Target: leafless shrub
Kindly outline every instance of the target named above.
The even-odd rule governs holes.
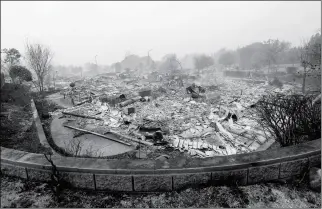
[[[98,150],[100,149],[94,149],[92,145],[85,149],[83,141],[79,138],[73,138],[69,143],[65,143],[65,151],[74,157],[81,157],[79,156],[88,157],[100,157],[104,154]]]
[[[98,149],[93,149],[93,148],[92,144],[89,148],[84,151],[84,156],[89,157],[101,157],[103,153],[98,151],[100,150]]]
[[[68,144],[65,142],[66,151],[75,157],[80,156],[83,146],[83,143],[81,139],[77,138],[73,138]]]
[[[311,140],[318,139],[321,134],[321,105],[313,105],[312,102],[315,96],[303,95],[284,95],[278,94],[276,95],[270,95],[262,97],[256,105],[255,110],[259,117],[259,123],[268,128],[273,136],[275,136],[276,140],[280,142],[281,146],[287,146],[300,143],[305,140]]]
[[[70,185],[63,179],[58,170],[52,159],[51,160],[52,155],[48,155],[48,157],[45,153],[44,155],[47,160],[51,165],[51,183],[50,181],[51,188],[54,193],[58,199],[59,200],[60,195],[63,189],[66,188],[70,187]]]

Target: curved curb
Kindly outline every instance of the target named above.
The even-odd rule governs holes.
[[[52,149],[48,142],[46,137],[40,120],[39,115],[37,110],[33,99],[31,99],[31,106],[33,114],[33,119],[35,123],[37,130],[37,134],[40,142],[44,147]]]
[[[38,111],[37,111],[35,103],[33,99],[31,99],[31,106],[33,114],[33,119],[35,123],[37,131],[37,133],[41,146],[42,144],[45,148],[49,148],[53,154],[55,154],[59,155],[50,145],[47,139],[43,129],[41,121],[39,117]]]
[[[82,188],[98,190],[120,191],[127,192],[149,192],[178,190],[195,185],[214,185],[233,184],[244,185],[280,179],[287,179],[300,175],[311,166],[317,166],[321,164],[321,139],[320,139],[301,144],[274,150],[262,151],[236,155],[215,157],[207,159],[194,159],[174,158],[167,161],[153,160],[114,160],[77,158],[71,157],[53,156],[52,159],[63,178],[77,188]],[[32,180],[50,181],[51,170],[51,165],[42,154],[29,153],[1,147],[1,172],[8,175],[16,176]]]

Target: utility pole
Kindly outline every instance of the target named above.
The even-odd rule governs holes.
[[[96,70],[98,70],[97,59],[96,57],[98,56],[96,54],[95,57]]]
[[[150,54],[149,56],[150,51],[154,50],[152,49],[151,48],[148,52],[148,66],[150,63]]]

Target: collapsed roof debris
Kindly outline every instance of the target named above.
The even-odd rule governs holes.
[[[58,111],[51,114],[63,114],[75,117],[77,128],[92,127],[98,127],[124,135],[137,140],[145,141],[155,146],[169,146],[182,152],[187,151],[190,155],[198,157],[209,157],[221,155],[227,155],[255,151],[269,140],[273,140],[266,130],[256,122],[256,117],[251,110],[261,96],[271,92],[276,92],[288,94],[292,91],[293,87],[287,84],[277,87],[266,82],[257,83],[238,80],[226,80],[219,74],[212,74],[217,80],[225,81],[220,84],[212,82],[209,76],[199,80],[197,86],[189,76],[184,77],[184,85],[180,82],[174,84],[168,81],[170,76],[157,75],[157,79],[122,78],[103,76],[85,80],[79,85],[70,90],[64,91],[65,99],[73,99],[75,103],[74,107]]]

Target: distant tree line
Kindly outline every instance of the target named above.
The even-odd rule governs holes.
[[[165,55],[160,61],[153,61],[150,56],[142,57],[132,54],[127,54],[125,58],[120,62],[116,62],[111,65],[99,65],[90,62],[86,63],[82,66],[67,66],[59,65],[53,66],[52,63],[53,54],[49,47],[39,44],[31,44],[27,43],[25,56],[22,56],[18,50],[13,48],[1,50],[1,70],[11,77],[13,82],[32,81],[40,91],[44,91],[44,85],[47,85],[58,76],[57,73],[62,77],[76,76],[83,77],[111,71],[116,72],[146,69],[152,71],[156,69],[162,72],[168,72],[180,70],[187,70],[182,67],[184,63],[182,63],[175,53]],[[269,70],[278,69],[278,65],[285,64],[299,64],[304,68],[303,89],[305,89],[305,79],[308,73],[321,69],[321,31],[313,35],[307,40],[303,40],[301,45],[297,47],[293,47],[289,42],[276,39],[271,39],[261,42],[256,42],[233,50],[221,49],[212,55],[201,54],[192,56],[191,60],[192,68],[197,69],[199,73],[204,69],[210,69],[210,67],[218,64],[226,67],[230,67],[234,66],[240,69],[252,69],[259,70],[265,67]],[[21,63],[21,58],[24,58],[27,64],[25,67]],[[32,74],[29,70],[33,70],[37,79],[33,79]]]
[[[305,62],[303,64],[304,54],[309,57],[311,64],[313,59],[316,61],[321,59],[321,55],[319,49],[321,45],[321,33],[319,32],[313,35],[312,35],[310,39],[306,41],[301,41],[303,42],[300,46],[296,47],[292,47],[291,43],[285,41],[281,41],[277,39],[270,39],[266,41],[261,42],[257,42],[241,47],[235,50],[230,50],[222,49],[215,53],[215,59],[219,62],[217,63],[227,67],[234,65],[238,65],[240,69],[253,69],[258,70],[266,66],[270,70],[277,69],[276,66],[284,64],[292,64],[293,66],[296,64],[300,64],[305,66]]]

